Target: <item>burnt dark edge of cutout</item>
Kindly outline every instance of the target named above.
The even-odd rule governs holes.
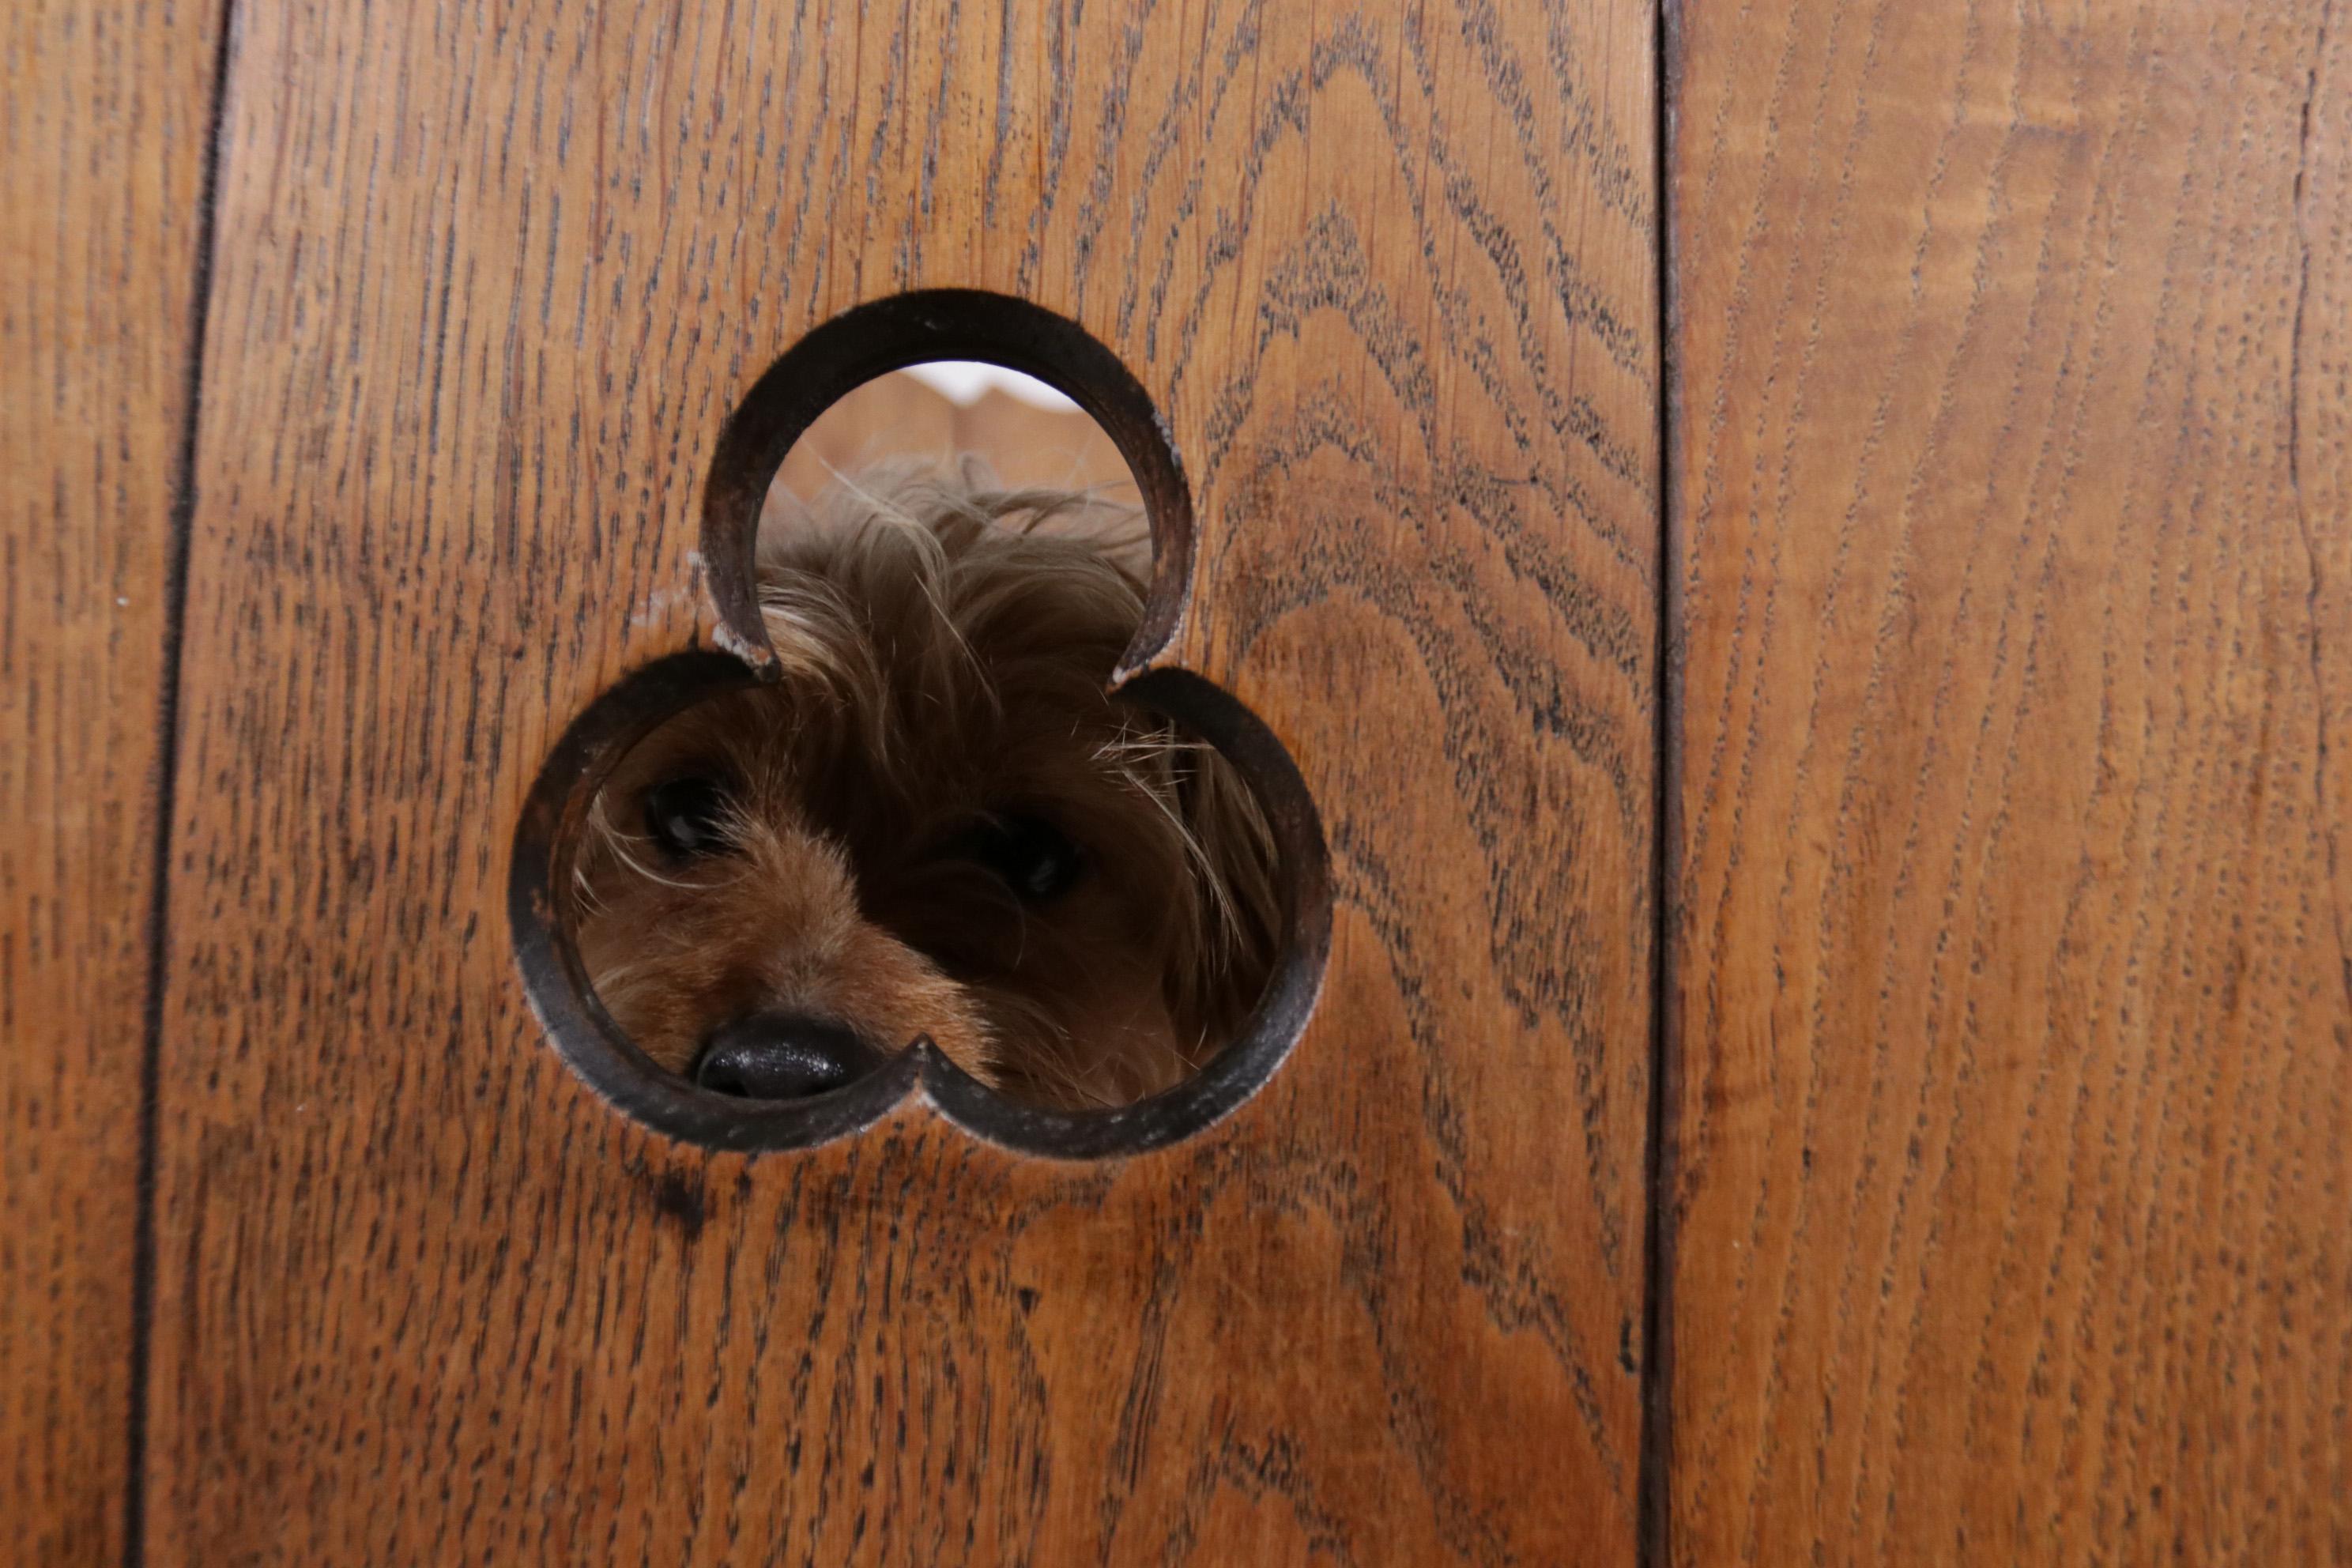
[[[603,694],[568,727],[541,770],[519,821],[510,865],[508,912],[527,992],[547,1034],[571,1068],[614,1108],[665,1134],[717,1150],[755,1152],[809,1148],[866,1129],[917,1092],[967,1132],[1017,1152],[1074,1160],[1143,1152],[1183,1138],[1230,1113],[1267,1081],[1297,1040],[1318,994],[1330,946],[1330,889],[1324,835],[1303,779],[1282,742],[1231,694],[1183,668],[1135,670],[1174,636],[1188,591],[1192,542],[1189,500],[1172,445],[1141,386],[1109,352],[1073,323],[1024,301],[975,291],[946,290],[900,296],[858,308],[814,330],[762,376],[722,431],[708,492],[703,537],[707,578],[732,650],[686,652],[652,662]],[[560,908],[591,800],[612,765],[655,724],[697,701],[760,679],[773,659],[757,608],[752,563],[760,507],[786,451],[818,414],[863,381],[913,363],[945,358],[982,359],[1036,375],[1066,392],[1110,435],[1137,479],[1155,539],[1153,580],[1144,619],[1115,683],[1118,695],[1181,721],[1233,762],[1266,812],[1274,835],[1283,900],[1275,971],[1251,1016],[1229,1045],[1184,1084],[1129,1106],[1076,1113],[1030,1107],[1002,1098],[922,1041],[872,1075],[832,1092],[796,1101],[749,1102],[708,1092],[659,1067],[626,1038],[593,994]]]
[[[1033,375],[1067,395],[1111,437],[1137,482],[1153,540],[1153,576],[1143,618],[1119,673],[1139,668],[1173,638],[1187,600],[1194,543],[1190,499],[1172,442],[1146,390],[1113,353],[1072,321],[1027,300],[978,290],[938,289],[893,296],[854,308],[812,330],[761,376],[720,431],[706,497],[701,550],[712,604],[745,660],[762,670],[773,658],[757,605],[754,565],[757,526],[765,496],[793,444],[823,412],[860,384],[889,372],[941,359],[982,360]]]
[[[652,1061],[620,1030],[593,994],[562,913],[562,888],[571,877],[589,805],[610,767],[658,722],[696,702],[751,682],[744,662],[729,654],[705,650],[672,656],[647,665],[598,698],[564,732],[536,778],[517,828],[509,884],[509,917],[527,993],[547,1035],[573,1070],[618,1110],[674,1137],[725,1151],[809,1146],[863,1128],[889,1109],[910,1088],[912,1062],[904,1058],[841,1090],[800,1101],[751,1104],[705,1091]]]
[[[536,780],[517,830],[509,889],[509,920],[527,990],[546,1032],[568,1064],[617,1110],[672,1137],[724,1151],[807,1149],[867,1127],[919,1089],[947,1119],[977,1136],[1021,1152],[1075,1159],[1145,1152],[1206,1127],[1242,1104],[1272,1077],[1303,1030],[1327,968],[1331,924],[1328,858],[1321,826],[1302,778],[1280,741],[1231,695],[1186,669],[1152,669],[1127,683],[1119,695],[1182,721],[1232,761],[1268,813],[1285,894],[1275,971],[1237,1037],[1184,1084],[1129,1106],[1074,1113],[1030,1107],[999,1097],[923,1042],[869,1076],[835,1091],[796,1101],[749,1102],[708,1092],[656,1064],[629,1041],[595,998],[557,906],[595,788],[614,763],[662,718],[751,679],[734,656],[701,650],[651,663],[599,698],[563,734]]]
[[[1178,720],[1228,757],[1265,811],[1273,834],[1283,901],[1276,964],[1259,1000],[1232,1041],[1184,1083],[1128,1106],[1086,1112],[1055,1111],[1007,1100],[928,1049],[924,1086],[942,1113],[972,1133],[1017,1151],[1069,1159],[1140,1152],[1166,1145],[1217,1121],[1251,1098],[1276,1071],[1303,1031],[1321,986],[1329,951],[1331,902],[1326,843],[1308,791],[1287,751],[1262,721],[1229,693],[1188,670],[1171,668],[1149,670],[1120,687],[1119,696]]]

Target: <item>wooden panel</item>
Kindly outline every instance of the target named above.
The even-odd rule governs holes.
[[[2342,1562],[2352,1551],[2352,710],[2348,316],[2352,310],[2352,26],[2320,3],[1917,6],[1770,0],[1685,10],[1670,50],[1675,632],[1679,668],[1671,911],[1673,1558],[1679,1562]]]
[[[1625,1562],[1633,1553],[1643,1277],[1657,454],[1648,7],[1630,1],[1310,7],[1211,3],[1112,7],[827,5],[256,6],[234,59],[192,573],[161,1143],[151,1562]],[[864,1135],[806,1155],[719,1156],[636,1130],[593,1099],[545,1045],[525,1007],[502,916],[509,843],[527,787],[562,726],[613,679],[709,626],[695,568],[705,466],[731,403],[797,334],[862,299],[937,284],[1016,291],[1076,318],[1121,354],[1160,402],[1195,489],[1202,566],[1177,658],[1224,683],[1280,734],[1320,803],[1338,887],[1333,953],[1318,1019],[1269,1089],[1209,1132],[1147,1158],[1067,1163],[1013,1157],[909,1107]]]
[[[212,5],[113,6],[16,0],[0,23],[0,1561],[55,1564],[112,1562],[121,1555],[131,1411],[141,1096],[165,674],[172,510],[188,411],[201,191],[215,57]]]

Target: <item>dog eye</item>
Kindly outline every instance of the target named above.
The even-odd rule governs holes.
[[[992,873],[1025,903],[1045,903],[1061,895],[1078,879],[1086,861],[1078,847],[1055,826],[1037,817],[1018,815],[988,819],[962,833],[950,847],[950,853],[978,863]]]
[[[709,778],[688,776],[666,781],[648,791],[645,798],[646,829],[666,854],[676,859],[690,859],[722,852],[730,847],[726,827],[730,807],[725,789]]]

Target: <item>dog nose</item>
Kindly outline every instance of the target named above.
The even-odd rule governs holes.
[[[881,1064],[883,1057],[849,1027],[828,1019],[781,1012],[762,1012],[734,1020],[710,1033],[693,1068],[692,1078],[698,1086],[719,1093],[753,1100],[788,1100],[814,1095],[845,1085]]]

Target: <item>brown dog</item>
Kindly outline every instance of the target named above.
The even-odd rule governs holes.
[[[761,530],[760,602],[783,679],[713,700],[666,723],[626,756],[596,798],[577,877],[573,930],[594,991],[617,1025],[656,1062],[719,1092],[783,1099],[835,1088],[922,1036],[973,1076],[1024,1100],[1066,1108],[1123,1103],[1174,1084],[1224,1043],[1263,989],[1271,962],[1277,905],[1267,824],[1228,762],[1158,715],[1108,697],[1104,687],[1140,618],[1148,544],[1135,513],[1065,492],[991,490],[973,465],[961,473],[878,468],[833,487],[813,515],[773,502]]]

